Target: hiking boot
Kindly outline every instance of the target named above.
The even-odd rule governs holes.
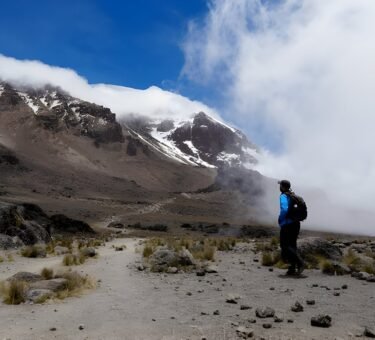
[[[288,275],[292,276],[296,274],[296,271],[294,267],[289,267],[286,273],[286,275]]]
[[[305,266],[306,265],[302,264],[301,265],[297,267],[297,271],[296,273],[297,275],[301,275],[303,272],[305,268]]]

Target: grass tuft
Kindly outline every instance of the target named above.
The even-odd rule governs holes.
[[[23,281],[18,281],[14,280],[14,281],[2,283],[0,288],[0,292],[3,298],[3,302],[6,304],[11,305],[17,305],[22,303],[25,302],[25,299],[27,287],[26,283]]]
[[[45,267],[45,268],[42,269],[40,275],[41,273],[41,275],[44,279],[49,280],[53,278],[53,269],[50,269]]]

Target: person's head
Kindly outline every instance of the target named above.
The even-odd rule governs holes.
[[[280,190],[282,193],[290,191],[291,185],[290,181],[286,180],[282,180],[278,182],[280,186]]]

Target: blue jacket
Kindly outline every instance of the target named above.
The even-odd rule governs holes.
[[[279,226],[282,227],[288,224],[293,223],[293,220],[289,218],[287,218],[287,215],[290,202],[288,201],[290,200],[288,196],[284,193],[283,192],[280,196],[280,214],[278,220]]]

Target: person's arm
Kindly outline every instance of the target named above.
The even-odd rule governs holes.
[[[280,197],[280,213],[278,222],[281,227],[285,223],[287,216],[288,211],[289,203],[287,195],[283,194],[281,194]]]

